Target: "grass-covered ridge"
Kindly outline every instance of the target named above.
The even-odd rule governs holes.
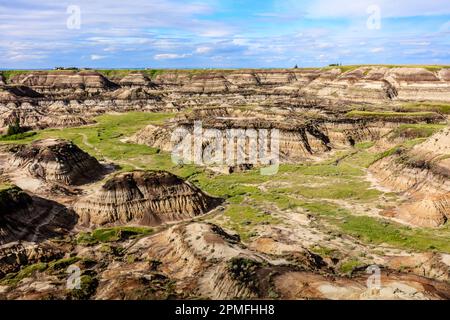
[[[406,103],[402,105],[399,109],[399,110],[412,112],[410,111],[429,111],[441,113],[446,115],[450,114],[450,103],[430,102],[416,102],[414,103]]]
[[[354,118],[368,117],[369,118],[425,118],[429,117],[432,118],[439,116],[434,112],[423,111],[419,112],[405,112],[383,111],[370,111],[354,110],[347,113],[347,117]]]

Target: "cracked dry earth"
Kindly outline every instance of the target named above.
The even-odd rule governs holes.
[[[450,197],[450,142],[447,111],[450,104],[450,69],[366,67],[345,68],[284,70],[168,71],[152,74],[141,71],[103,74],[95,71],[24,72],[0,78],[0,130],[6,133],[0,139],[0,299],[393,299],[446,300],[450,298]],[[175,164],[170,157],[175,144],[171,133],[181,128],[193,148],[195,141],[189,139],[197,121],[202,121],[202,134],[212,129],[223,135],[229,130],[278,130],[280,165],[273,175],[261,174],[265,161],[250,162],[247,139],[243,145],[244,163],[224,165],[194,165],[189,155]],[[367,281],[374,278],[366,270],[380,270],[381,287],[372,287]],[[217,141],[208,135],[200,146],[205,154]],[[78,267],[82,286],[71,290],[69,286]],[[10,127],[20,128],[20,134],[5,135]],[[231,141],[220,141],[224,151]]]

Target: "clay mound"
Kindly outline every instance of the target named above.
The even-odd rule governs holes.
[[[26,169],[31,176],[50,182],[60,183],[64,185],[79,185],[91,181],[100,177],[104,170],[97,160],[85,152],[80,149],[74,144],[69,141],[54,139],[34,141],[31,145],[14,147],[11,151],[14,153],[10,163],[13,168],[19,168]]]
[[[4,244],[10,242],[20,240],[25,240],[35,242],[48,238],[64,234],[76,224],[77,219],[75,214],[63,206],[51,201],[36,197],[32,197],[16,186],[12,186],[0,189],[0,244]]]
[[[423,68],[392,68],[388,75],[393,77],[398,81],[412,82],[433,81],[439,81],[439,79],[434,73]]]
[[[15,124],[18,120],[22,128],[25,127],[32,129],[42,129],[50,127],[56,128],[61,127],[65,128],[85,125],[93,121],[88,118],[72,114],[62,113],[56,112],[43,114],[41,111],[34,108],[29,108],[25,107],[20,109],[12,109],[6,108],[2,110],[0,109],[0,129],[5,128],[9,125]]]
[[[135,171],[135,172],[119,174],[110,179],[97,191],[80,199],[74,206],[76,212],[81,216],[81,220],[83,224],[101,225],[119,223],[133,223],[143,225],[156,225],[166,222],[187,219],[207,212],[217,205],[218,201],[204,194],[197,188],[187,183],[180,178],[167,172],[157,171],[153,172]]]
[[[183,92],[202,93],[215,93],[228,92],[232,88],[232,84],[227,81],[224,76],[220,75],[198,75],[191,78],[190,84],[185,84],[182,89]]]
[[[121,100],[160,100],[162,99],[158,96],[153,94],[146,89],[144,88],[122,88],[112,92],[112,96],[114,99]]]
[[[438,227],[445,224],[450,216],[450,192],[445,195],[430,197],[414,202],[405,204],[399,208],[396,217],[414,225],[425,227]]]
[[[256,86],[259,84],[259,80],[256,76],[256,75],[250,72],[235,72],[226,76],[226,79],[231,83],[238,86]]]
[[[263,85],[283,85],[291,83],[297,80],[296,79],[295,73],[292,72],[287,70],[281,70],[279,71],[259,71],[255,74],[258,79],[259,79],[259,83]]]
[[[122,86],[132,87],[136,86],[143,87],[153,87],[155,86],[147,76],[141,73],[130,73],[120,80],[119,83]]]
[[[132,252],[141,248],[145,248],[147,252],[142,255],[141,259],[161,261],[159,270],[168,275],[182,288],[198,288],[198,294],[202,297],[214,299],[230,299],[237,298],[246,299],[259,297],[256,288],[257,278],[253,279],[256,283],[250,283],[252,279],[249,279],[253,270],[238,269],[240,262],[258,266],[266,260],[262,257],[253,253],[245,248],[240,242],[239,236],[229,234],[216,225],[204,223],[193,223],[189,224],[176,226],[154,236],[140,241],[135,245]],[[241,271],[244,276],[240,277]]]

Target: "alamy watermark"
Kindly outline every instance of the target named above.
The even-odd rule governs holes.
[[[67,8],[66,13],[70,15],[69,16],[66,21],[66,22],[67,29],[74,30],[72,29],[79,30],[81,27],[81,10],[79,6],[77,5],[69,5]]]
[[[368,29],[371,30],[380,30],[381,28],[381,10],[380,6],[376,5],[370,5],[367,9],[367,14],[369,14],[368,20],[367,20],[366,24]]]
[[[377,296],[380,294],[381,288],[381,271],[379,266],[375,265],[371,265],[366,269],[366,273],[370,275],[367,280],[366,283],[368,290],[369,295],[372,296]]]
[[[66,283],[66,288],[70,290],[79,289],[81,289],[81,270],[78,266],[74,265],[72,265],[68,267],[67,272],[69,276]]]
[[[179,127],[173,131],[171,138],[172,150],[172,160],[174,164],[189,163],[193,163],[197,165],[216,166],[228,166],[230,167],[249,164],[262,167],[260,171],[262,175],[273,175],[278,173],[280,160],[279,149],[280,134],[278,129],[210,129],[212,128],[204,129],[201,121],[195,121],[193,127]]]

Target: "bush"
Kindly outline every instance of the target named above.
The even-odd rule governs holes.
[[[16,120],[14,124],[10,124],[8,127],[6,136],[10,136],[22,133],[25,131],[24,128],[21,127],[20,124],[19,120]]]

